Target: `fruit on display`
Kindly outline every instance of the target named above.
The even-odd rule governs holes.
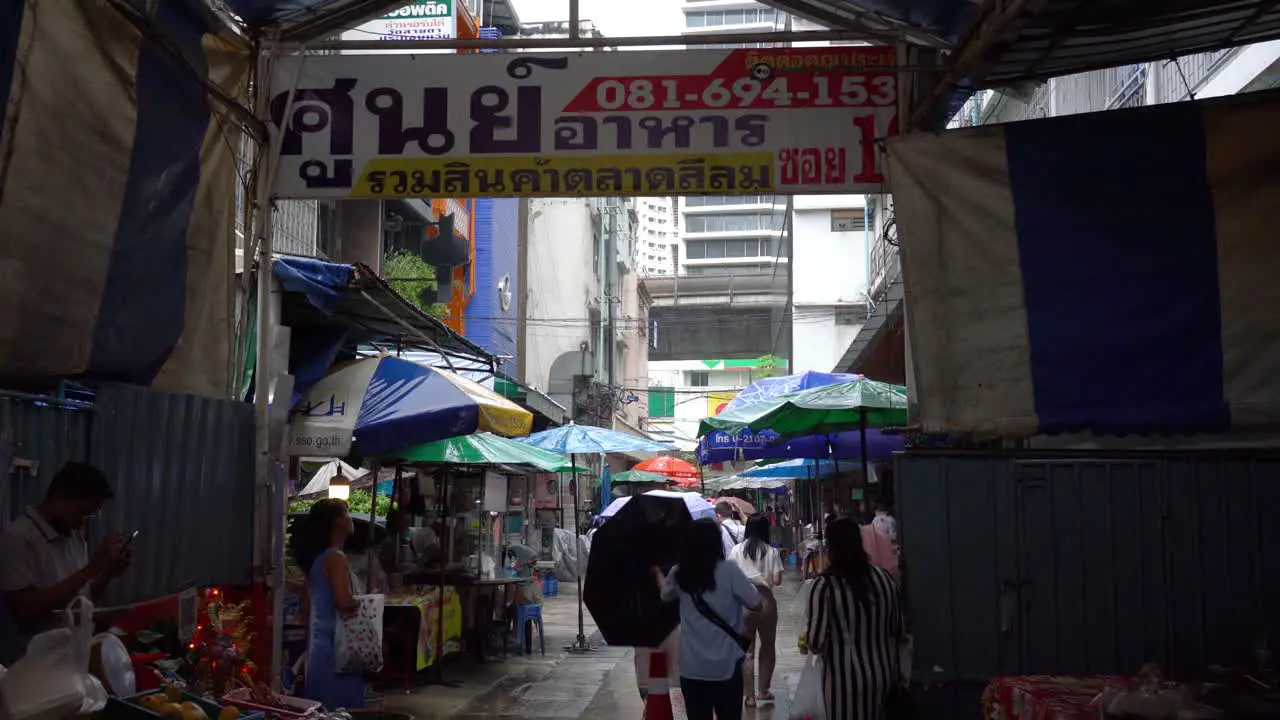
[[[203,708],[196,704],[188,701],[181,704],[181,720],[210,720]]]
[[[217,720],[239,720],[240,716],[240,712],[236,707],[228,705],[228,706],[223,707],[218,716]]]

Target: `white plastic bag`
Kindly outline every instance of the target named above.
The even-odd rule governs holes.
[[[820,658],[811,654],[806,661],[800,677],[796,692],[790,707],[789,720],[827,720],[827,716],[823,686],[823,664]]]
[[[65,610],[68,626],[39,634],[30,641],[25,655],[0,678],[0,696],[4,703],[4,713],[12,720],[65,717],[69,715],[93,713],[105,707],[107,696],[100,683],[88,673],[89,659],[89,646],[92,636],[92,603],[79,596]]]
[[[352,674],[381,671],[383,664],[383,617],[385,605],[385,595],[375,594],[357,596],[358,608],[355,614],[350,616],[340,616],[335,630],[335,659],[338,672]]]

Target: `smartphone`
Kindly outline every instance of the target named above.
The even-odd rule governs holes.
[[[134,540],[136,539],[140,532],[141,531],[136,529],[126,538],[124,545],[124,549],[130,548]]]

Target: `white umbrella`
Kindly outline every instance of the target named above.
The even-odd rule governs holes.
[[[363,479],[370,474],[371,470],[351,466],[340,459],[335,459],[328,462],[320,468],[303,489],[294,498],[304,500],[327,496],[330,485],[334,479],[340,475],[350,484],[354,486],[356,482]]]
[[[662,497],[679,499],[684,502],[687,509],[694,520],[715,518],[715,507],[697,493],[665,490],[652,490],[642,494]],[[632,497],[628,496],[614,500],[601,514],[602,517],[611,517],[619,511]]]

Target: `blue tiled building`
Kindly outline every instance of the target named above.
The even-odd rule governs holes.
[[[475,258],[474,262],[475,292],[465,311],[465,325],[467,337],[494,354],[502,357],[500,371],[511,376],[516,375],[519,347],[517,328],[519,287],[518,275],[520,220],[520,200],[512,198],[480,198],[475,203]]]

